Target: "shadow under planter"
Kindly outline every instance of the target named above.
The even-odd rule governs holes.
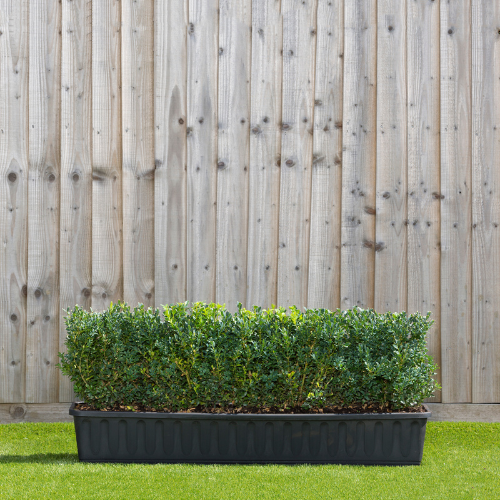
[[[90,462],[181,463],[214,464],[255,464],[259,463],[302,464],[420,465],[422,458],[426,424],[431,414],[428,410],[422,413],[354,414],[216,414],[194,413],[116,412],[78,410],[72,404],[70,412],[74,417],[79,460]]]

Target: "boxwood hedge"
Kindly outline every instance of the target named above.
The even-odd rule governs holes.
[[[133,309],[124,303],[118,303],[101,312],[87,311],[77,306],[65,319],[67,328],[66,353],[60,353],[60,368],[74,383],[75,392],[91,406],[98,409],[120,405],[140,405],[151,408],[180,411],[192,408],[231,408],[240,407],[308,410],[357,403],[378,403],[388,408],[398,409],[419,405],[438,387],[432,377],[437,367],[426,353],[425,337],[432,323],[428,315],[397,313],[378,314],[373,310],[354,309],[346,310],[309,309],[302,312],[293,306],[288,314],[283,308],[245,310],[240,306],[234,315],[218,304],[186,303],[164,306],[163,311],[139,306]]]

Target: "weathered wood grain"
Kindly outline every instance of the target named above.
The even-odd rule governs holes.
[[[218,124],[217,216],[216,302],[225,303],[229,311],[236,311],[238,301],[246,306],[246,296],[248,225],[248,187],[250,99],[251,31],[252,8],[250,0],[219,0]],[[252,134],[258,133],[260,129],[253,127]]]
[[[55,403],[51,404],[0,404],[0,424],[27,422],[72,422],[73,418],[69,414],[70,403]],[[430,421],[446,421],[455,422],[459,421],[480,422],[500,422],[500,404],[452,404],[426,403],[432,413]]]
[[[0,424],[4,424],[28,422],[73,422],[73,417],[69,415],[69,411],[70,403],[32,404],[0,404]]]
[[[121,5],[120,0],[110,0],[106,2],[92,2],[92,150],[92,176],[93,180],[92,203],[92,306],[95,310],[105,309],[109,304],[123,299],[123,253],[122,172],[121,65],[120,47]]]
[[[441,2],[440,36],[441,106],[441,293],[441,312],[442,378],[443,384],[442,399],[444,403],[471,402],[471,348],[472,318],[471,289],[472,281],[471,270],[472,264],[471,247],[471,182],[471,63],[470,0],[454,1]]]
[[[154,305],[154,251],[155,247],[154,230],[154,105],[153,45],[154,41],[153,19],[154,0],[121,0],[122,12],[121,28],[122,108],[122,133],[123,155],[122,177],[123,207],[123,289],[124,299],[132,306],[142,303],[147,307]]]
[[[343,97],[343,123],[337,124],[343,128],[342,182],[342,237],[341,260],[341,308],[346,309],[356,306],[365,308],[374,306],[375,251],[380,249],[375,240],[375,216],[376,130],[376,97],[377,73],[376,54],[377,32],[377,4],[375,0],[356,0],[345,3],[344,24],[344,74]]]
[[[186,172],[187,152],[186,140],[187,116],[186,104],[187,76],[187,41],[188,19],[187,2],[180,0],[167,2],[157,0],[155,4],[155,178],[155,210],[154,214],[155,236],[155,305],[183,302],[187,299],[186,280],[187,270],[186,249],[187,241],[187,200],[186,196],[187,176]]]
[[[278,305],[286,307],[294,305],[300,308],[307,307],[307,292],[311,197],[311,185],[314,107],[314,92],[317,0],[282,0],[283,30],[283,76],[282,99],[282,145],[280,195],[278,269]]]
[[[499,287],[500,267],[500,93],[499,85],[500,75],[499,59],[500,55],[500,3],[483,0],[473,0],[472,5],[472,203],[472,360],[472,403],[497,403],[500,399],[500,291]]]
[[[190,0],[189,5],[189,19],[187,43],[188,54],[187,105],[187,159],[187,298],[191,301],[215,301],[216,252],[217,154],[217,116],[218,44],[218,1],[210,0]]]
[[[432,415],[429,421],[449,421],[456,422],[460,421],[475,422],[500,422],[500,404],[452,404],[426,403],[431,411]]]
[[[26,286],[27,274],[27,223],[28,205],[27,201],[28,155],[28,6],[27,0],[15,2],[0,0],[0,201],[0,239],[3,245],[0,257],[0,402],[23,402],[25,398],[25,357],[27,317]]]
[[[410,313],[419,311],[423,314],[430,312],[434,323],[428,335],[428,348],[436,363],[441,367],[440,314],[440,284],[438,279],[440,271],[440,175],[437,167],[440,163],[439,104],[439,3],[423,0],[415,2],[408,2],[407,29],[408,135],[408,309]],[[437,392],[433,402],[440,401],[440,392]],[[441,383],[441,374],[438,370],[437,381]]]
[[[59,372],[56,366],[58,362],[60,304],[59,299],[59,250],[60,228],[59,223],[61,142],[60,88],[61,54],[61,5],[58,0],[31,0],[29,18],[29,166],[28,187],[28,253],[27,314],[28,323],[26,349],[26,402],[46,403],[58,401]]]
[[[60,223],[60,307],[62,311],[59,321],[59,351],[65,352],[66,327],[64,322],[65,310],[74,308],[76,304],[89,310],[91,303],[92,275],[92,173],[91,142],[92,138],[91,103],[92,62],[91,57],[91,3],[86,0],[76,0],[61,3],[62,15],[61,108],[61,192]],[[59,384],[59,402],[73,401],[72,383],[60,373]]]
[[[340,307],[341,251],[342,138],[342,118],[344,27],[343,0],[318,0],[314,127],[311,208],[311,218],[308,289],[308,307],[321,307],[332,309]]]
[[[252,5],[251,115],[250,126],[255,132],[250,134],[249,205],[248,230],[247,285],[247,306],[269,307],[277,302],[278,247],[279,201],[281,157],[281,128],[282,46],[282,20],[279,1],[253,0]]]
[[[406,0],[378,0],[377,50],[377,157],[376,180],[376,244],[379,250],[375,256],[375,309],[379,312],[407,310],[407,123],[406,100]]]

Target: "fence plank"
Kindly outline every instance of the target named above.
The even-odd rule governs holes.
[[[218,3],[211,0],[191,0],[189,5],[187,106],[188,117],[187,142],[187,212],[188,220],[187,243],[187,298],[191,301],[215,302],[216,230],[216,204],[217,188],[216,184],[217,154],[217,117]]]
[[[59,240],[60,236],[59,215],[60,175],[60,132],[61,4],[56,0],[31,0],[30,5],[29,60],[29,159],[28,216],[28,288],[27,308],[28,324],[26,351],[26,401],[36,403],[58,402],[59,373],[57,369],[59,340]]]
[[[93,177],[92,208],[92,307],[96,310],[105,309],[111,301],[116,302],[123,298],[122,225],[122,172],[121,117],[121,86],[120,31],[121,17],[119,0],[110,0],[106,2],[92,2],[92,115],[93,133],[92,137]]]
[[[314,107],[314,73],[315,63],[317,0],[300,1],[296,0],[282,0],[283,26],[282,157],[280,196],[278,269],[278,305],[286,307],[293,305],[302,308],[307,307],[307,292],[311,198],[311,184]]]
[[[15,2],[0,0],[0,93],[0,197],[2,201],[0,215],[0,238],[3,244],[0,260],[0,402],[23,402],[25,398],[25,350],[27,319],[26,310],[27,250],[28,121],[28,0]]]
[[[500,93],[498,89],[500,70],[498,63],[500,55],[499,39],[500,7],[498,3],[485,0],[474,0],[472,14],[472,191],[472,253],[473,257],[472,312],[472,403],[492,403],[500,401],[500,338],[498,334],[500,330],[500,291],[498,287],[498,278],[500,274],[500,175],[500,143],[498,126],[500,122]]]
[[[440,44],[441,52],[441,238],[441,320],[443,403],[471,402],[471,396],[471,180],[471,98],[470,1],[441,2]]]
[[[61,182],[60,253],[60,310],[72,309],[77,304],[87,309],[91,306],[92,272],[92,177],[91,154],[91,31],[91,3],[86,0],[77,0],[61,3],[62,15],[61,111]],[[59,385],[59,402],[71,402],[74,397],[71,381],[60,374]],[[64,318],[65,314],[61,312],[59,331],[59,350],[64,352],[66,333]]]
[[[186,250],[187,237],[186,190],[186,126],[187,46],[187,2],[180,0],[167,2],[157,0],[155,4],[155,165],[155,211],[154,215],[155,233],[155,301],[156,305],[186,301],[186,275],[187,271]]]
[[[343,18],[343,2],[339,0],[318,0],[314,123],[310,245],[309,256],[308,307],[322,307],[331,309],[340,307],[341,217],[342,170],[341,164],[342,152],[342,121],[343,69],[343,43],[344,39]]]
[[[344,90],[343,105],[342,208],[341,288],[341,308],[346,309],[356,306],[365,308],[374,306],[375,218],[376,128],[376,53],[377,32],[376,0],[356,0],[345,4],[344,27]]]
[[[441,363],[440,320],[440,289],[439,285],[440,261],[440,177],[437,167],[440,161],[439,108],[439,3],[422,0],[417,2],[408,2],[407,29],[408,118],[408,309],[410,313],[418,311],[425,315],[429,310],[434,323],[427,339],[429,352],[440,367]],[[440,392],[437,392],[432,402],[440,401]],[[441,374],[439,370],[436,379],[441,384]]]
[[[123,196],[123,286],[124,300],[134,306],[140,302],[148,308],[154,304],[154,151],[153,34],[153,16],[154,0],[121,0],[122,10],[121,35],[122,101],[122,128],[123,162],[122,170]]]
[[[255,305],[267,307],[277,303],[278,239],[280,176],[281,154],[281,112],[282,58],[282,21],[279,1],[271,2],[267,0],[253,0],[252,5],[251,119],[251,129],[257,129],[250,136],[249,205],[248,230],[247,303],[248,307]]]
[[[216,300],[221,303],[225,302],[228,310],[235,311],[237,302],[246,305],[248,197],[249,137],[250,107],[251,16],[251,0],[220,0],[219,7],[218,139],[217,202],[217,225]],[[258,133],[259,129],[255,126],[251,133]]]
[[[376,181],[376,240],[375,269],[375,309],[379,312],[407,310],[407,138],[406,87],[406,0],[378,0],[377,53],[377,158]]]

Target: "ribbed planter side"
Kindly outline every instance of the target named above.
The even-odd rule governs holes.
[[[430,413],[341,415],[325,414],[311,415],[199,414],[181,414],[83,411],[75,410],[73,404],[69,413],[74,416],[79,459],[90,462],[213,463],[278,463],[289,464],[308,463],[315,464],[418,465],[422,458],[426,424]]]

